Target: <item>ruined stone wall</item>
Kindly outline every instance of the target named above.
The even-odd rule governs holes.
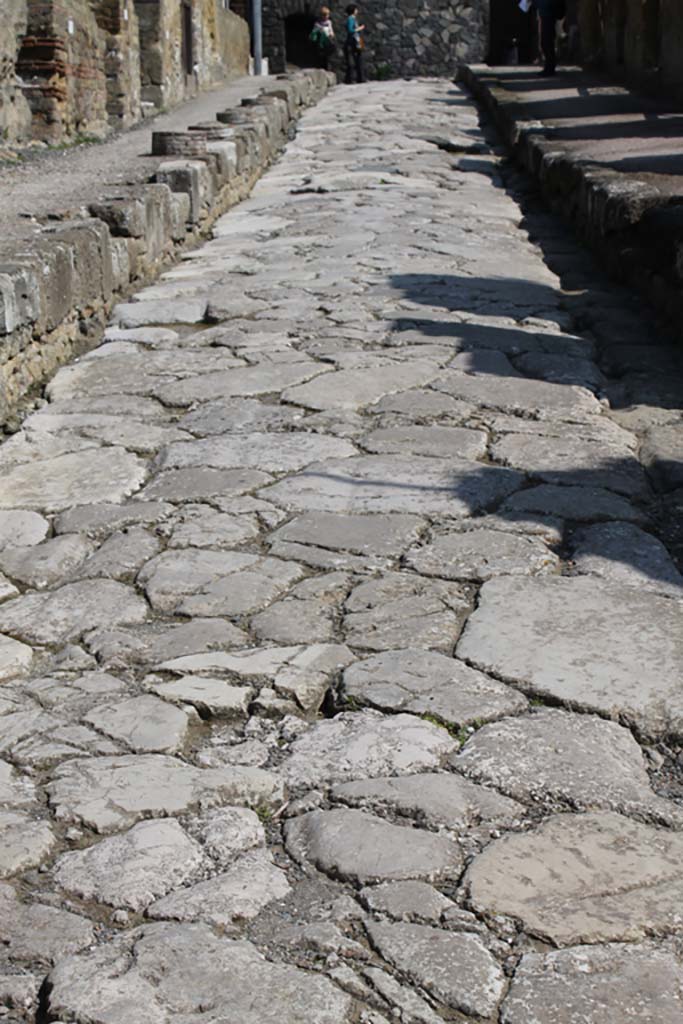
[[[0,33],[0,139],[11,143],[25,136],[30,131],[31,112],[16,75],[16,62],[21,39],[26,31],[27,17],[27,0],[4,0],[2,26]]]
[[[579,0],[578,19],[582,58],[584,62],[600,66],[613,73],[634,83],[674,99],[683,97],[683,65],[681,58],[683,43],[683,4],[678,0]]]
[[[110,125],[120,127],[127,127],[139,120],[141,115],[141,82],[140,67],[139,26],[135,8],[129,0],[89,0],[98,24],[104,36],[105,50],[104,68],[106,77],[107,99],[107,114]]]
[[[476,62],[484,59],[488,48],[488,0],[366,0],[360,5],[363,23],[367,26],[365,59],[369,77],[410,77],[422,75],[450,76],[461,61]],[[271,71],[282,72],[286,67],[285,18],[298,14],[315,15],[319,4],[296,0],[263,0],[264,53],[269,59]],[[343,42],[346,4],[342,3],[333,10],[333,19],[340,47],[337,56],[337,67],[342,62],[341,46]]]
[[[67,3],[54,3],[49,0],[28,0],[28,14],[26,34],[23,39],[17,62],[17,70],[24,83],[24,92],[33,113],[32,134],[34,138],[52,142],[79,135],[103,135],[107,129],[107,89],[104,65],[105,44],[94,14],[87,0],[71,0]]]

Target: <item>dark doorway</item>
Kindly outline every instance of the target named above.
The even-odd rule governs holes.
[[[181,5],[181,24],[182,28],[181,51],[181,57],[184,71],[186,75],[192,75],[194,71],[193,21],[191,0],[182,0]]]
[[[535,10],[525,13],[520,10],[516,0],[490,0],[490,31],[488,63],[494,65],[501,65],[513,63],[515,59],[521,64],[532,64],[538,55],[538,41],[537,20]]]
[[[308,14],[301,13],[291,15],[285,19],[286,62],[297,67],[316,67],[319,61],[319,56],[315,45],[310,42],[310,36],[315,24],[315,16]]]

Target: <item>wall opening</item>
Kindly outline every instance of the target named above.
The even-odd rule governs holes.
[[[538,53],[537,21],[533,11],[525,13],[520,10],[516,2],[509,0],[490,0],[490,11],[489,24],[490,28],[488,62],[492,65],[504,65],[512,62],[516,58],[520,64],[532,64]]]
[[[286,63],[300,68],[309,67],[316,67],[320,60],[315,46],[310,41],[310,35],[315,24],[315,15],[303,13],[297,13],[284,18],[285,26],[285,39]]]
[[[190,0],[182,0],[181,13],[181,48],[183,69],[186,75],[192,75],[194,71],[193,21],[192,12],[192,6]]]

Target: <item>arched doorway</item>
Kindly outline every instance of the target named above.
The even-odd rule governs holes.
[[[286,64],[301,68],[319,66],[319,55],[315,46],[310,40],[310,35],[315,24],[315,15],[308,13],[301,12],[292,14],[284,18]]]

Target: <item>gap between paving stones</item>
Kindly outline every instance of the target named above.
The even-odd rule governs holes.
[[[0,999],[19,1019],[210,1024],[375,1024],[464,1020],[521,1024],[526,1003],[545,1024],[566,1024],[604,1004],[609,1019],[673,1020],[681,1006],[681,798],[675,760],[680,747],[681,577],[666,547],[662,513],[679,499],[656,429],[682,430],[669,376],[608,369],[625,307],[633,332],[646,329],[641,309],[601,281],[597,312],[593,270],[575,287],[584,256],[546,214],[526,210],[524,230],[506,165],[481,131],[472,101],[447,82],[424,81],[336,90],[302,118],[299,134],[242,205],[217,222],[212,239],[115,312],[101,347],[54,376],[46,404],[1,448],[0,777],[5,963],[0,969]],[[642,964],[661,978],[637,1005],[632,978]],[[529,231],[555,242],[562,270],[548,268]],[[635,456],[646,436],[658,472],[645,474]]]

